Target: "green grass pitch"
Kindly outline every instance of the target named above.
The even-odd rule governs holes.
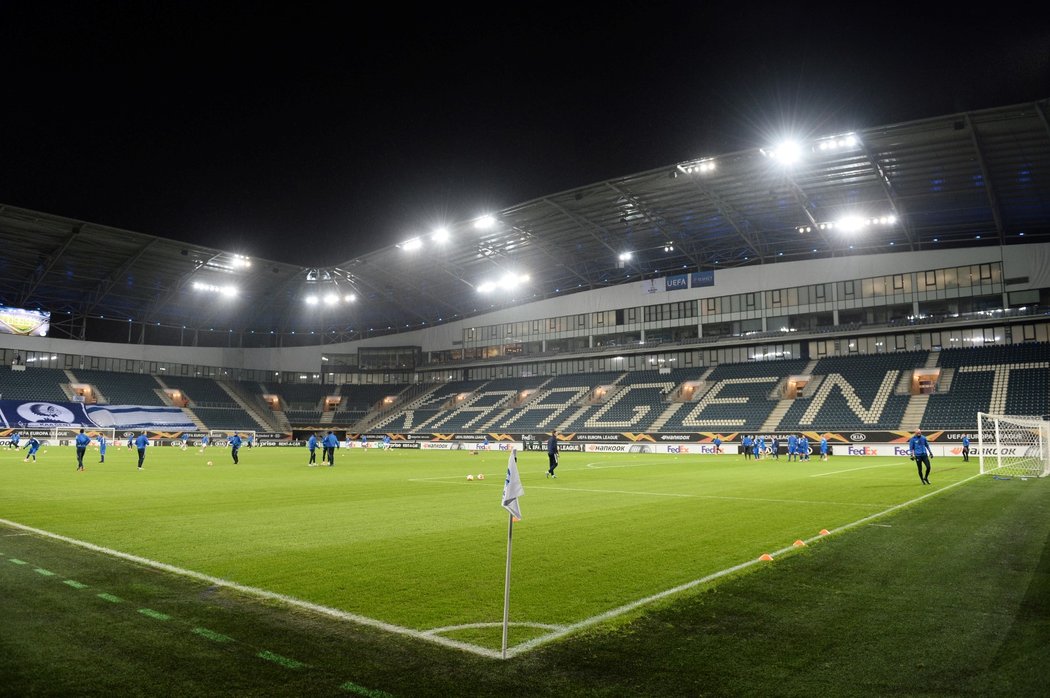
[[[136,452],[110,446],[105,463],[98,463],[97,449],[89,449],[85,472],[76,472],[72,447],[43,448],[36,463],[23,463],[24,452],[0,450],[0,518],[187,570],[489,650],[500,649],[508,515],[499,505],[507,459],[504,452],[338,450],[335,467],[308,467],[305,448],[241,448],[240,465],[233,465],[228,449],[149,448],[144,471],[135,469]],[[525,494],[521,500],[523,520],[514,526],[510,645],[524,648],[597,621],[641,601],[816,537],[822,529],[834,531],[975,476],[978,464],[934,458],[931,487],[920,485],[914,465],[905,458],[833,457],[826,462],[746,461],[740,456],[562,454],[557,479],[547,479],[545,453],[518,453]]]

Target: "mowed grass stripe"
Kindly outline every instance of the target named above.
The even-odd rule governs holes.
[[[418,452],[339,452],[336,468],[307,468],[296,449],[253,449],[237,468],[222,462],[222,454],[159,450],[150,453],[151,479],[134,478],[132,454],[109,458],[73,489],[68,475],[49,471],[45,477],[32,477],[20,467],[0,474],[0,503],[20,522],[200,575],[306,602],[408,631],[500,620],[507,525],[498,502],[507,455]],[[911,464],[897,465],[822,478],[808,477],[829,470],[829,463],[744,462],[741,457],[654,456],[564,454],[558,481],[545,481],[546,454],[519,453],[526,493],[522,500],[524,521],[515,528],[513,621],[567,626],[736,565],[826,528],[831,530],[914,498],[919,486]],[[969,465],[954,473],[935,462],[934,483],[960,481],[977,470]],[[437,488],[412,478],[463,478],[463,487]],[[486,481],[466,483],[465,473],[486,473]],[[603,492],[547,490],[555,485]],[[613,492],[652,492],[651,498]],[[498,631],[485,646],[498,647]],[[874,462],[839,458],[834,463]],[[209,457],[218,464],[210,469],[202,464]],[[586,467],[604,462],[614,467]]]

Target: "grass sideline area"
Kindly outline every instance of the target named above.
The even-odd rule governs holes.
[[[522,686],[539,695],[646,695],[963,693],[1007,695],[1033,677],[1019,665],[1046,637],[1048,508],[1045,482],[978,478],[917,502],[727,578],[640,607],[503,662],[311,613],[121,561],[11,528],[0,537],[0,578],[5,586],[2,676],[14,678],[10,687],[43,694],[60,679],[45,657],[89,651],[90,661],[69,661],[68,670],[87,695],[120,686],[134,694],[147,676],[181,694],[294,694],[498,695]],[[219,448],[204,455],[158,448],[137,473],[128,452],[110,452],[106,463],[75,474],[71,450],[53,448],[35,465],[0,452],[0,518],[199,571],[311,600],[420,629],[456,624],[460,618],[499,618],[506,522],[498,503],[506,454],[340,452],[335,468],[307,469],[302,450],[252,448],[235,467]],[[827,463],[746,462],[738,458],[564,454],[557,482],[543,478],[544,454],[522,454],[524,521],[516,527],[511,619],[539,617],[547,625],[576,622],[627,603],[786,546],[818,517],[830,531],[972,477],[976,465],[934,460],[933,487],[919,486],[912,464],[888,459],[834,459]],[[313,566],[328,558],[329,538],[348,549],[343,557],[362,570]],[[459,635],[463,641],[491,647],[491,628]],[[535,629],[514,627],[512,643],[536,638]],[[487,473],[485,482],[465,482],[466,471]],[[144,657],[118,648],[126,641],[145,650]],[[393,610],[408,597],[425,607]],[[450,599],[447,574],[463,587]],[[415,564],[431,572],[418,579]],[[440,522],[428,528],[417,517]]]

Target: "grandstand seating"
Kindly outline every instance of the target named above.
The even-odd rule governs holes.
[[[902,373],[924,366],[928,355],[924,350],[857,356],[844,356],[825,358],[818,361],[811,374],[821,380],[812,397],[796,400],[779,423],[779,430],[801,431],[815,428],[848,430],[899,429],[911,395],[899,395],[894,392]]]
[[[673,432],[678,431],[757,431],[761,427],[776,405],[778,400],[769,396],[782,378],[802,372],[806,365],[805,360],[787,359],[739,364],[724,364],[714,368],[706,378],[706,389],[694,403],[689,403],[675,412],[662,427],[663,431]]]
[[[69,401],[60,385],[69,383],[66,373],[60,369],[30,367],[23,371],[0,370],[0,394],[4,399],[13,400],[43,400],[59,402]]]
[[[622,387],[605,403],[591,406],[575,415],[570,422],[560,427],[566,431],[617,431],[625,429],[644,432],[667,406],[666,398],[681,382],[698,379],[705,369],[675,369],[666,374],[656,370],[632,372],[625,374],[617,385]]]
[[[210,378],[204,378],[176,376],[164,377],[165,384],[170,388],[180,390],[190,401],[192,406],[195,410],[197,405],[206,405],[210,407],[236,407],[237,403],[216,381]]]
[[[938,365],[943,369],[951,369],[953,373],[948,392],[931,395],[920,426],[925,429],[973,429],[976,425],[976,412],[993,412],[1020,415],[1050,415],[1050,345],[1044,342],[1033,342],[1023,344],[1001,345],[943,350],[938,357]]]
[[[161,386],[153,375],[82,369],[76,369],[71,371],[79,382],[94,385],[109,404],[118,405],[134,405],[159,406],[167,404],[155,393]]]
[[[419,430],[424,431],[431,427],[427,424],[433,421],[446,411],[443,406],[451,400],[464,393],[471,393],[486,382],[482,380],[468,380],[441,384],[421,398],[412,402],[404,409],[400,409],[378,421],[372,428],[379,429],[385,427],[405,431]]]

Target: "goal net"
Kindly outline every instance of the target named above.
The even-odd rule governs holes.
[[[1050,422],[1038,417],[997,415],[980,412],[978,416],[978,454],[981,474],[1041,477],[1050,475]]]
[[[80,431],[80,427],[53,427],[48,430],[48,434],[43,440],[45,444],[52,445],[69,445],[73,444],[77,435]],[[88,427],[84,426],[84,433],[92,439],[92,445],[97,446],[97,438],[100,434],[105,437],[107,444],[111,444],[115,445],[115,428]]]
[[[249,443],[255,443],[256,439],[256,431],[245,429],[214,429],[208,431],[209,439],[209,445],[214,446],[227,446],[229,438],[236,434],[240,435],[244,446],[248,446]]]

